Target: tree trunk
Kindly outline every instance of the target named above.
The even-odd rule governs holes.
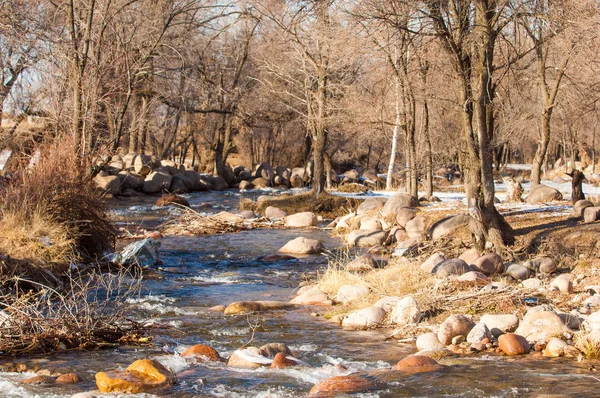
[[[572,202],[574,205],[577,201],[586,199],[582,189],[582,184],[585,177],[584,173],[576,169],[574,169],[572,173],[568,174],[572,177]]]
[[[397,73],[395,76],[395,120],[393,129],[393,133],[391,145],[391,151],[386,180],[386,190],[391,190],[392,180],[394,172],[396,158],[398,137],[401,120],[400,105],[400,86],[399,77]]]

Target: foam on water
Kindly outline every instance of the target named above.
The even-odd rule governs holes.
[[[169,369],[169,370],[175,374],[180,372],[188,368],[189,366],[186,360],[178,355],[160,355],[162,356],[157,356],[153,358]]]
[[[258,391],[254,390],[250,392],[242,392],[236,391],[226,385],[220,384],[204,392],[215,397],[248,398],[270,398],[274,397],[281,398],[293,397],[297,396],[289,389],[282,387],[272,388],[262,391]]]
[[[142,302],[135,305],[135,307],[141,310],[145,310],[151,312],[163,314],[188,315],[195,315],[196,312],[184,309],[174,306],[167,305],[160,303]]]
[[[248,335],[251,333],[251,329],[248,327],[239,327],[237,328],[217,329],[213,329],[209,331],[210,334],[216,336],[233,336]]]

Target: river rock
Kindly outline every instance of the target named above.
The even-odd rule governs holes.
[[[78,375],[74,373],[67,373],[61,375],[56,378],[55,383],[59,385],[73,385],[79,383],[80,379]]]
[[[584,327],[585,326],[587,330],[600,330],[600,311],[596,311],[588,316],[584,323]]]
[[[472,344],[476,343],[480,343],[482,340],[487,339],[491,340],[492,335],[489,329],[485,323],[481,322],[476,324],[471,330],[467,336],[466,339],[467,342]]]
[[[253,188],[254,186],[252,182],[245,180],[241,180],[238,187],[241,190],[248,190]]]
[[[321,242],[317,240],[303,237],[299,237],[290,241],[283,246],[279,251],[284,253],[299,254],[317,254],[322,252],[324,248]]]
[[[346,240],[348,245],[352,246],[365,247],[371,247],[381,245],[385,242],[388,236],[388,231],[366,231],[356,230],[351,232],[347,235]]]
[[[269,163],[265,162],[259,165],[256,170],[255,177],[265,179],[271,182],[274,176],[274,171],[272,167]]]
[[[432,240],[435,240],[454,232],[458,229],[469,224],[471,218],[467,215],[456,215],[448,217],[437,222],[431,227],[429,233]]]
[[[357,207],[356,214],[360,215],[376,211],[382,209],[385,203],[385,200],[380,198],[371,197],[366,199]]]
[[[442,277],[446,277],[450,275],[461,275],[472,270],[472,268],[464,261],[460,259],[448,259],[438,264],[433,268],[432,273]]]
[[[287,216],[286,221],[286,227],[299,228],[316,226],[318,225],[318,221],[317,217],[314,213],[310,212],[302,212],[291,215]]]
[[[401,208],[408,207],[417,207],[419,204],[418,199],[414,197],[409,194],[403,193],[397,193],[389,198],[383,208],[382,213],[384,216],[393,215],[395,216]]]
[[[155,204],[158,206],[165,206],[172,205],[172,204],[190,208],[190,205],[186,198],[173,194],[166,194],[157,200]]]
[[[150,238],[134,242],[126,246],[119,254],[115,256],[114,262],[123,265],[130,265],[137,264],[143,267],[154,265],[159,262],[159,254],[160,242]]]
[[[259,349],[262,355],[269,358],[274,358],[278,354],[282,354],[285,356],[293,356],[292,352],[288,346],[282,343],[269,343],[260,347]]]
[[[460,275],[457,279],[458,281],[463,282],[469,282],[481,284],[486,284],[488,280],[487,276],[484,274],[480,272],[476,271],[469,271],[464,274]]]
[[[472,248],[467,250],[460,255],[459,258],[460,259],[464,261],[469,265],[474,263],[476,259],[477,259],[482,256],[476,248]]]
[[[572,274],[567,274],[562,274],[556,277],[550,284],[550,288],[559,291],[563,293],[570,294],[573,292],[573,287],[572,280],[575,276]]]
[[[138,175],[146,176],[150,174],[152,170],[153,166],[151,157],[143,154],[141,155],[137,155],[133,160],[133,164],[134,170]]]
[[[250,181],[254,189],[260,189],[267,188],[271,186],[271,182],[267,179],[259,177],[255,178]]]
[[[532,289],[532,290],[541,288],[543,284],[541,280],[537,278],[529,278],[524,280],[519,284],[522,286],[527,289]]]
[[[505,265],[506,271],[505,271],[509,276],[518,281],[527,280],[530,276],[530,269],[520,264],[514,263],[510,263],[507,265]]]
[[[398,301],[391,314],[390,318],[391,322],[398,326],[404,326],[418,323],[421,318],[421,313],[419,309],[418,305],[415,299],[411,296],[407,296]]]
[[[347,263],[344,267],[345,270],[351,272],[366,272],[370,271],[374,269],[376,265],[375,261],[372,255],[368,254],[364,254]]]
[[[557,314],[563,323],[564,324],[570,329],[574,330],[578,330],[580,329],[582,325],[582,321],[581,320],[578,316],[568,313],[558,312]]]
[[[120,193],[121,189],[121,180],[118,176],[114,175],[107,175],[100,173],[94,177],[94,182],[97,188],[100,189],[103,193],[107,194],[116,195]]]
[[[142,392],[151,392],[157,389],[172,385],[173,383],[173,376],[171,372],[157,361],[148,359],[134,361],[125,371],[117,371],[99,372],[95,374],[96,383],[100,391],[104,393],[109,393],[114,392],[136,394]]]
[[[246,347],[248,348],[239,349],[233,352],[230,356],[227,361],[227,366],[253,369],[258,368],[264,366],[270,366],[272,363],[272,359],[267,357],[263,356],[261,351],[256,347]]]
[[[196,358],[201,360],[218,361],[222,361],[223,359],[217,351],[211,347],[206,345],[201,344],[197,344],[190,347],[184,351],[181,355],[181,357],[187,357]]]
[[[274,357],[271,366],[271,368],[277,369],[281,369],[296,366],[299,364],[297,362],[290,359],[286,358],[286,355],[282,353],[277,353]]]
[[[347,285],[341,286],[338,290],[336,297],[336,301],[340,302],[345,304],[351,301],[360,299],[365,297],[370,294],[370,290],[367,286],[358,284],[354,284],[352,285]]]
[[[128,189],[136,191],[141,191],[143,187],[145,177],[128,171],[123,171],[118,174],[121,184],[121,191],[125,192],[124,191]]]
[[[518,328],[519,324],[519,319],[516,315],[508,314],[486,314],[481,317],[480,323],[484,323],[488,328],[494,337],[496,337],[504,333],[514,332]]]
[[[434,268],[439,264],[446,260],[446,258],[443,253],[439,252],[435,252],[437,253],[432,254],[427,260],[420,265],[420,269],[425,272],[430,273],[432,273]]]
[[[342,322],[342,326],[346,328],[359,329],[366,329],[370,327],[379,325],[383,320],[386,314],[385,310],[379,307],[372,306],[354,312],[349,314]]]
[[[565,349],[569,346],[566,342],[559,338],[553,338],[550,339],[547,343],[545,348],[543,351],[543,356],[548,357],[559,357],[564,355]]]
[[[55,377],[54,377],[47,375],[38,375],[31,377],[21,381],[21,384],[30,385],[42,385],[46,386],[54,384],[56,381]]]
[[[424,235],[425,231],[425,221],[424,217],[420,216],[416,216],[416,217],[406,223],[405,229],[407,233],[410,238],[417,237]]]
[[[504,272],[504,264],[501,257],[495,253],[492,253],[482,256],[475,260],[472,264],[479,270],[486,275],[490,275],[499,274]]]
[[[584,209],[583,214],[584,222],[586,223],[590,223],[596,221],[600,219],[600,207],[595,206],[593,207],[588,207]]]
[[[268,206],[265,210],[265,217],[270,218],[274,218],[278,219],[282,218],[287,217],[287,213],[284,211],[276,207],[272,206]]]
[[[358,393],[366,391],[374,387],[377,384],[372,380],[362,376],[350,374],[352,375],[340,376],[336,376],[320,381],[312,387],[307,398],[321,398],[338,396],[339,394],[348,393]]]
[[[464,315],[458,314],[450,315],[440,326],[438,333],[438,339],[442,344],[446,345],[450,345],[454,337],[460,335],[467,336],[471,330],[475,325],[473,321]]]
[[[545,342],[551,337],[561,336],[563,333],[568,332],[568,328],[563,323],[556,313],[548,311],[538,311],[534,312],[528,312],[524,317],[515,333],[525,337],[528,341],[539,342]]]
[[[224,311],[224,315],[244,314],[254,312],[260,312],[272,310],[277,310],[293,308],[296,306],[292,303],[283,302],[277,301],[239,301],[231,304],[226,307]]]
[[[559,201],[563,199],[562,194],[557,190],[548,186],[541,184],[532,186],[529,194],[526,199],[527,204],[535,204],[554,201]]]
[[[418,373],[434,371],[441,369],[442,366],[435,360],[429,357],[425,356],[411,355],[399,361],[393,369],[407,373]]]
[[[527,340],[523,336],[516,334],[510,333],[499,336],[498,341],[499,348],[507,355],[513,356],[514,355],[521,355],[529,353],[530,349],[530,345]]]
[[[593,207],[594,205],[593,203],[587,200],[578,200],[573,206],[570,215],[571,217],[580,219],[584,217],[583,216],[585,209],[589,207]]]
[[[145,178],[142,190],[144,193],[149,194],[158,193],[164,191],[169,190],[172,180],[172,176],[165,172],[153,171]]]
[[[525,262],[523,265],[528,268],[536,272],[545,273],[549,274],[553,272],[557,269],[558,265],[556,263],[552,258],[543,256],[542,257],[538,257],[531,260]]]
[[[436,349],[445,349],[445,345],[440,342],[437,336],[437,333],[429,332],[431,333],[426,333],[421,335],[417,337],[416,342],[416,346],[419,351],[425,350]]]
[[[417,214],[417,209],[416,209],[412,207],[404,207],[399,209],[396,215],[396,222],[403,228],[405,228],[408,222],[415,218]]]
[[[308,289],[299,293],[296,297],[291,300],[290,303],[300,305],[322,305],[331,304],[331,300],[328,299],[327,295],[318,288],[318,286],[313,286]]]

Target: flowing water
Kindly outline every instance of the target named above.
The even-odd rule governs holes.
[[[0,395],[8,397],[69,397],[76,392],[95,390],[94,375],[98,371],[128,366],[134,360],[147,357],[157,359],[176,373],[177,385],[155,393],[135,396],[187,397],[304,397],[314,383],[334,375],[388,368],[400,359],[414,351],[414,345],[383,340],[383,331],[345,331],[320,317],[312,317],[311,312],[323,313],[324,308],[307,308],[267,312],[245,316],[226,316],[208,309],[213,306],[241,300],[288,300],[302,280],[312,278],[327,266],[325,256],[307,256],[294,261],[263,262],[256,259],[261,256],[274,253],[290,239],[303,236],[320,239],[329,250],[335,250],[342,243],[324,231],[261,229],[232,234],[191,237],[166,237],[161,241],[162,279],[146,280],[141,298],[130,301],[136,309],[129,315],[136,320],[151,320],[166,327],[155,338],[152,347],[132,347],[86,352],[62,352],[38,358],[17,358],[11,362],[23,362],[62,373],[75,372],[84,380],[76,386],[60,387],[22,386],[18,381],[34,374],[0,373]],[[596,396],[600,381],[589,371],[590,363],[577,363],[572,360],[535,358],[531,356],[513,358],[485,355],[441,361],[449,366],[443,371],[400,378],[397,374],[381,376],[380,390],[353,395],[363,397],[479,397],[484,396],[505,397],[538,396],[545,394]],[[191,345],[200,343],[212,346],[224,357],[248,342],[255,346],[273,342],[285,343],[304,361],[313,367],[280,370],[264,369],[253,370],[230,368],[220,363],[192,363],[177,355]],[[151,229],[176,214],[178,210],[157,208],[144,201],[118,203],[112,213],[121,225],[130,229],[141,227]],[[189,196],[193,207],[208,212],[236,209],[241,198],[230,193],[202,193]],[[199,205],[207,202],[217,206],[208,209]],[[340,364],[349,370],[341,374]],[[95,393],[99,397],[116,395]]]

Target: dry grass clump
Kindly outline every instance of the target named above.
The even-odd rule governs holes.
[[[17,276],[5,277],[0,281],[3,288],[0,294],[0,302],[4,308],[0,313],[0,352],[4,355],[13,355],[37,352],[47,352],[69,349],[82,349],[116,345],[123,342],[144,342],[145,338],[139,339],[145,333],[143,325],[126,319],[127,297],[138,297],[141,286],[141,276],[122,269],[119,273],[107,274],[96,272],[84,275],[78,274],[69,275],[69,283],[59,291],[46,285]],[[22,293],[21,285],[35,286],[39,289]]]
[[[242,202],[243,207],[242,210],[246,210],[250,209],[262,215],[268,206],[275,206],[289,214],[293,214],[301,212],[312,212],[317,213],[327,218],[333,218],[345,215],[360,204],[361,200],[332,195],[327,193],[323,193],[319,195],[319,199],[315,199],[313,193],[310,192],[306,193],[284,197],[276,197],[251,205]]]
[[[336,190],[339,192],[348,193],[355,193],[360,194],[367,193],[370,189],[364,185],[356,183],[343,183],[338,186]]]
[[[586,332],[579,332],[574,334],[574,345],[582,354],[586,359],[596,359],[600,358],[600,342],[592,338],[590,338]]]
[[[7,255],[17,258],[25,258],[38,263],[49,262],[70,262],[79,258],[90,259],[101,258],[104,252],[113,246],[116,236],[116,232],[106,213],[104,203],[95,191],[95,187],[90,174],[90,163],[78,156],[70,140],[63,139],[41,149],[41,157],[35,167],[30,168],[23,165],[15,172],[15,178],[0,188],[0,251]]]

